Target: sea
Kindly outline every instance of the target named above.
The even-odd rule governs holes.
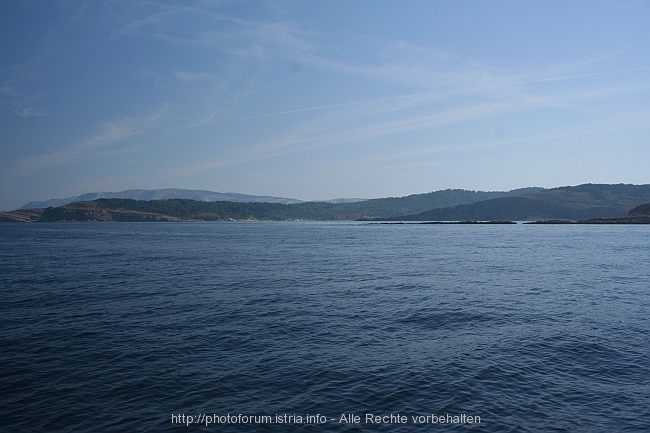
[[[413,431],[552,432],[650,432],[650,227],[625,225],[388,225],[352,222],[192,222],[184,223],[0,223],[0,430],[10,432],[409,432]]]

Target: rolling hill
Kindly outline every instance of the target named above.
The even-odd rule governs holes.
[[[303,201],[291,198],[251,195],[231,192],[225,193],[203,190],[195,190],[175,188],[167,188],[165,189],[133,189],[116,192],[92,192],[70,197],[58,199],[52,199],[44,201],[32,201],[24,205],[21,209],[27,209],[42,208],[62,206],[70,203],[97,200],[103,198],[114,198],[140,200],[186,199],[191,200],[211,202],[219,201],[248,202],[285,203],[285,204],[298,203]]]
[[[315,202],[302,202],[292,199],[231,193],[219,193],[205,191],[174,189],[154,190],[130,190],[114,193],[90,193],[65,199],[50,200],[43,202],[30,202],[20,210],[37,209],[65,206],[71,203],[88,202],[101,199],[123,199],[152,201],[175,199],[180,199],[204,202],[261,203],[269,205],[274,204],[289,204],[297,207],[280,211],[273,206],[265,207],[278,219],[352,220],[363,218],[388,218],[406,214],[417,213],[432,209],[452,206],[500,197],[515,197],[542,190],[541,188],[523,188],[510,191],[474,191],[458,189],[450,189],[406,196],[364,200],[358,199],[339,199]],[[241,206],[215,205],[220,209],[249,209],[244,213],[251,218],[268,218],[267,213],[261,211],[265,206]],[[239,218],[239,216],[229,216],[225,218]],[[237,210],[234,215],[240,215]]]
[[[504,192],[489,192],[458,190],[446,190],[408,196],[339,203],[324,202],[280,203],[223,201],[202,201],[183,199],[143,200],[108,198],[66,204],[62,206],[32,209],[21,209],[9,212],[0,213],[0,221],[145,221],[220,220],[353,220],[386,221],[460,221],[515,220],[581,220],[623,217],[633,208],[650,202],[650,185],[634,185],[586,184],[577,186],[550,189],[528,188]],[[639,213],[646,208],[640,207]]]
[[[554,219],[580,220],[601,217],[613,217],[624,216],[632,208],[650,201],[650,185],[608,184],[586,184],[578,186],[554,188],[536,192],[517,197],[504,197],[438,209],[433,209],[420,213],[390,218],[387,220],[418,221],[496,220],[531,220]]]

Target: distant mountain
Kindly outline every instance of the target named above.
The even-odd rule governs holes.
[[[357,202],[366,201],[369,199],[357,198],[334,198],[336,199],[323,200],[324,202],[331,203],[352,203]]]
[[[356,202],[322,203],[332,205],[319,208],[321,212],[316,219],[352,220],[359,219],[386,218],[421,212],[436,208],[441,208],[463,204],[472,203],[484,200],[501,197],[513,197],[541,191],[544,188],[530,187],[506,191],[476,191],[460,189],[449,189],[419,194],[415,194],[402,197],[394,197],[371,199]],[[310,203],[302,203],[296,206],[312,210],[309,206]]]
[[[650,201],[650,185],[602,184],[585,184],[579,186],[555,188],[531,193],[518,197],[504,197],[481,201],[470,204],[434,209],[419,213],[391,218],[388,220],[419,221],[489,220],[533,220],[556,219],[579,220],[602,217],[617,217],[626,215],[630,209]]]
[[[224,201],[243,203],[259,202],[264,203],[302,204],[305,215],[298,218],[326,220],[351,220],[363,218],[386,218],[422,212],[427,210],[475,202],[500,197],[519,196],[543,190],[542,188],[531,187],[507,191],[476,191],[457,189],[449,189],[420,194],[415,194],[403,197],[392,197],[366,200],[360,199],[336,199],[319,202],[303,202],[294,199],[218,192],[176,189],[141,190],[137,189],[118,192],[89,193],[70,198],[27,203],[22,209],[44,208],[62,206],[70,203],[96,200],[102,198],[116,198],[138,200],[151,200],[182,199],[211,202]]]
[[[115,199],[101,199],[42,209],[25,209],[0,213],[0,221],[128,221],[239,220],[344,220],[359,219],[366,215],[388,215],[372,220],[387,221],[457,221],[542,220],[569,220],[585,222],[596,219],[595,223],[625,223],[645,221],[650,201],[650,185],[585,185],[542,190],[535,188],[501,192],[482,192],[459,190],[447,190],[396,198],[376,199],[350,203],[305,202],[292,204],[276,203],[220,201],[211,202],[182,199],[151,200]],[[403,209],[417,209],[462,200],[475,202],[435,208],[409,215],[396,216]],[[499,197],[476,201],[482,197],[495,197]],[[629,211],[629,217],[622,219]]]
[[[306,202],[287,204],[283,203],[228,201],[216,201],[212,202],[183,199],[150,200],[155,196],[148,190],[146,194],[136,195],[149,200],[106,198],[35,209],[24,209],[0,214],[0,220],[11,221],[93,221],[118,220],[122,221],[159,220],[227,220],[231,219],[294,220],[352,220],[371,217],[388,217],[400,215],[409,212],[420,212],[424,210],[463,203],[469,203],[494,197],[510,197],[541,190],[541,188],[527,188],[511,191],[491,192],[460,190],[446,190],[408,196],[339,203],[323,202]]]
[[[62,206],[69,203],[86,201],[90,201],[102,198],[116,198],[140,200],[188,199],[191,200],[211,202],[220,201],[281,203],[288,204],[303,202],[301,200],[278,197],[250,195],[238,193],[225,193],[202,190],[195,190],[172,188],[166,189],[133,189],[117,192],[95,192],[87,193],[72,197],[42,201],[33,201],[24,205],[21,209],[27,209],[42,208]]]

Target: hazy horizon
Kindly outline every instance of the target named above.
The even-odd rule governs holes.
[[[199,1],[188,4],[169,2],[6,2],[0,6],[3,61],[0,70],[0,210],[15,209],[29,202],[73,196],[88,192],[136,189],[181,188],[314,200],[400,196],[453,188],[490,191],[536,186],[548,188],[589,183],[650,183],[646,168],[650,155],[650,52],[649,3],[643,1],[455,2],[429,1],[399,2]]]
[[[461,190],[479,192],[507,192],[535,188],[541,188],[547,190],[566,187],[576,187],[589,184],[612,185],[633,185],[640,186],[649,184],[633,184],[622,182],[607,184],[592,182],[588,182],[575,185],[559,185],[551,187],[541,187],[537,185],[531,185],[499,190],[495,189],[457,188],[449,188],[405,194],[400,196],[392,196],[386,195],[374,197],[336,197],[320,198],[307,200],[295,197],[254,194],[243,194],[244,195],[279,199],[298,200],[298,202],[311,202],[344,200],[363,201],[388,198],[396,198],[433,193],[449,190]],[[237,195],[242,194],[236,191],[217,191],[198,189],[191,189],[168,187],[170,188],[134,188],[118,191],[87,191],[83,193],[62,197],[52,197],[41,200],[31,200],[11,209],[0,209],[0,212],[5,211],[16,210],[28,205],[41,202],[45,203],[49,201],[60,201],[85,195],[92,194],[107,195],[111,198],[116,198],[111,196],[116,194],[143,191],[156,191],[160,192],[168,190],[174,190],[221,194],[228,195]],[[190,200],[197,200],[202,201],[205,199],[199,198],[190,198]],[[47,206],[59,206],[62,204],[47,204]],[[151,198],[142,199],[136,198],[136,200],[152,200]],[[162,198],[154,198],[153,200],[159,200]],[[129,199],[128,194],[125,197]]]

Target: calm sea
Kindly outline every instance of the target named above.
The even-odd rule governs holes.
[[[254,223],[119,223],[0,224],[0,431],[108,432],[228,432],[473,431],[504,432],[649,432],[650,424],[650,226],[555,226],[381,225],[350,223]],[[397,423],[389,415],[407,416],[408,423]],[[413,416],[429,417],[424,426],[415,423]],[[367,423],[366,415],[380,416],[379,423]]]

